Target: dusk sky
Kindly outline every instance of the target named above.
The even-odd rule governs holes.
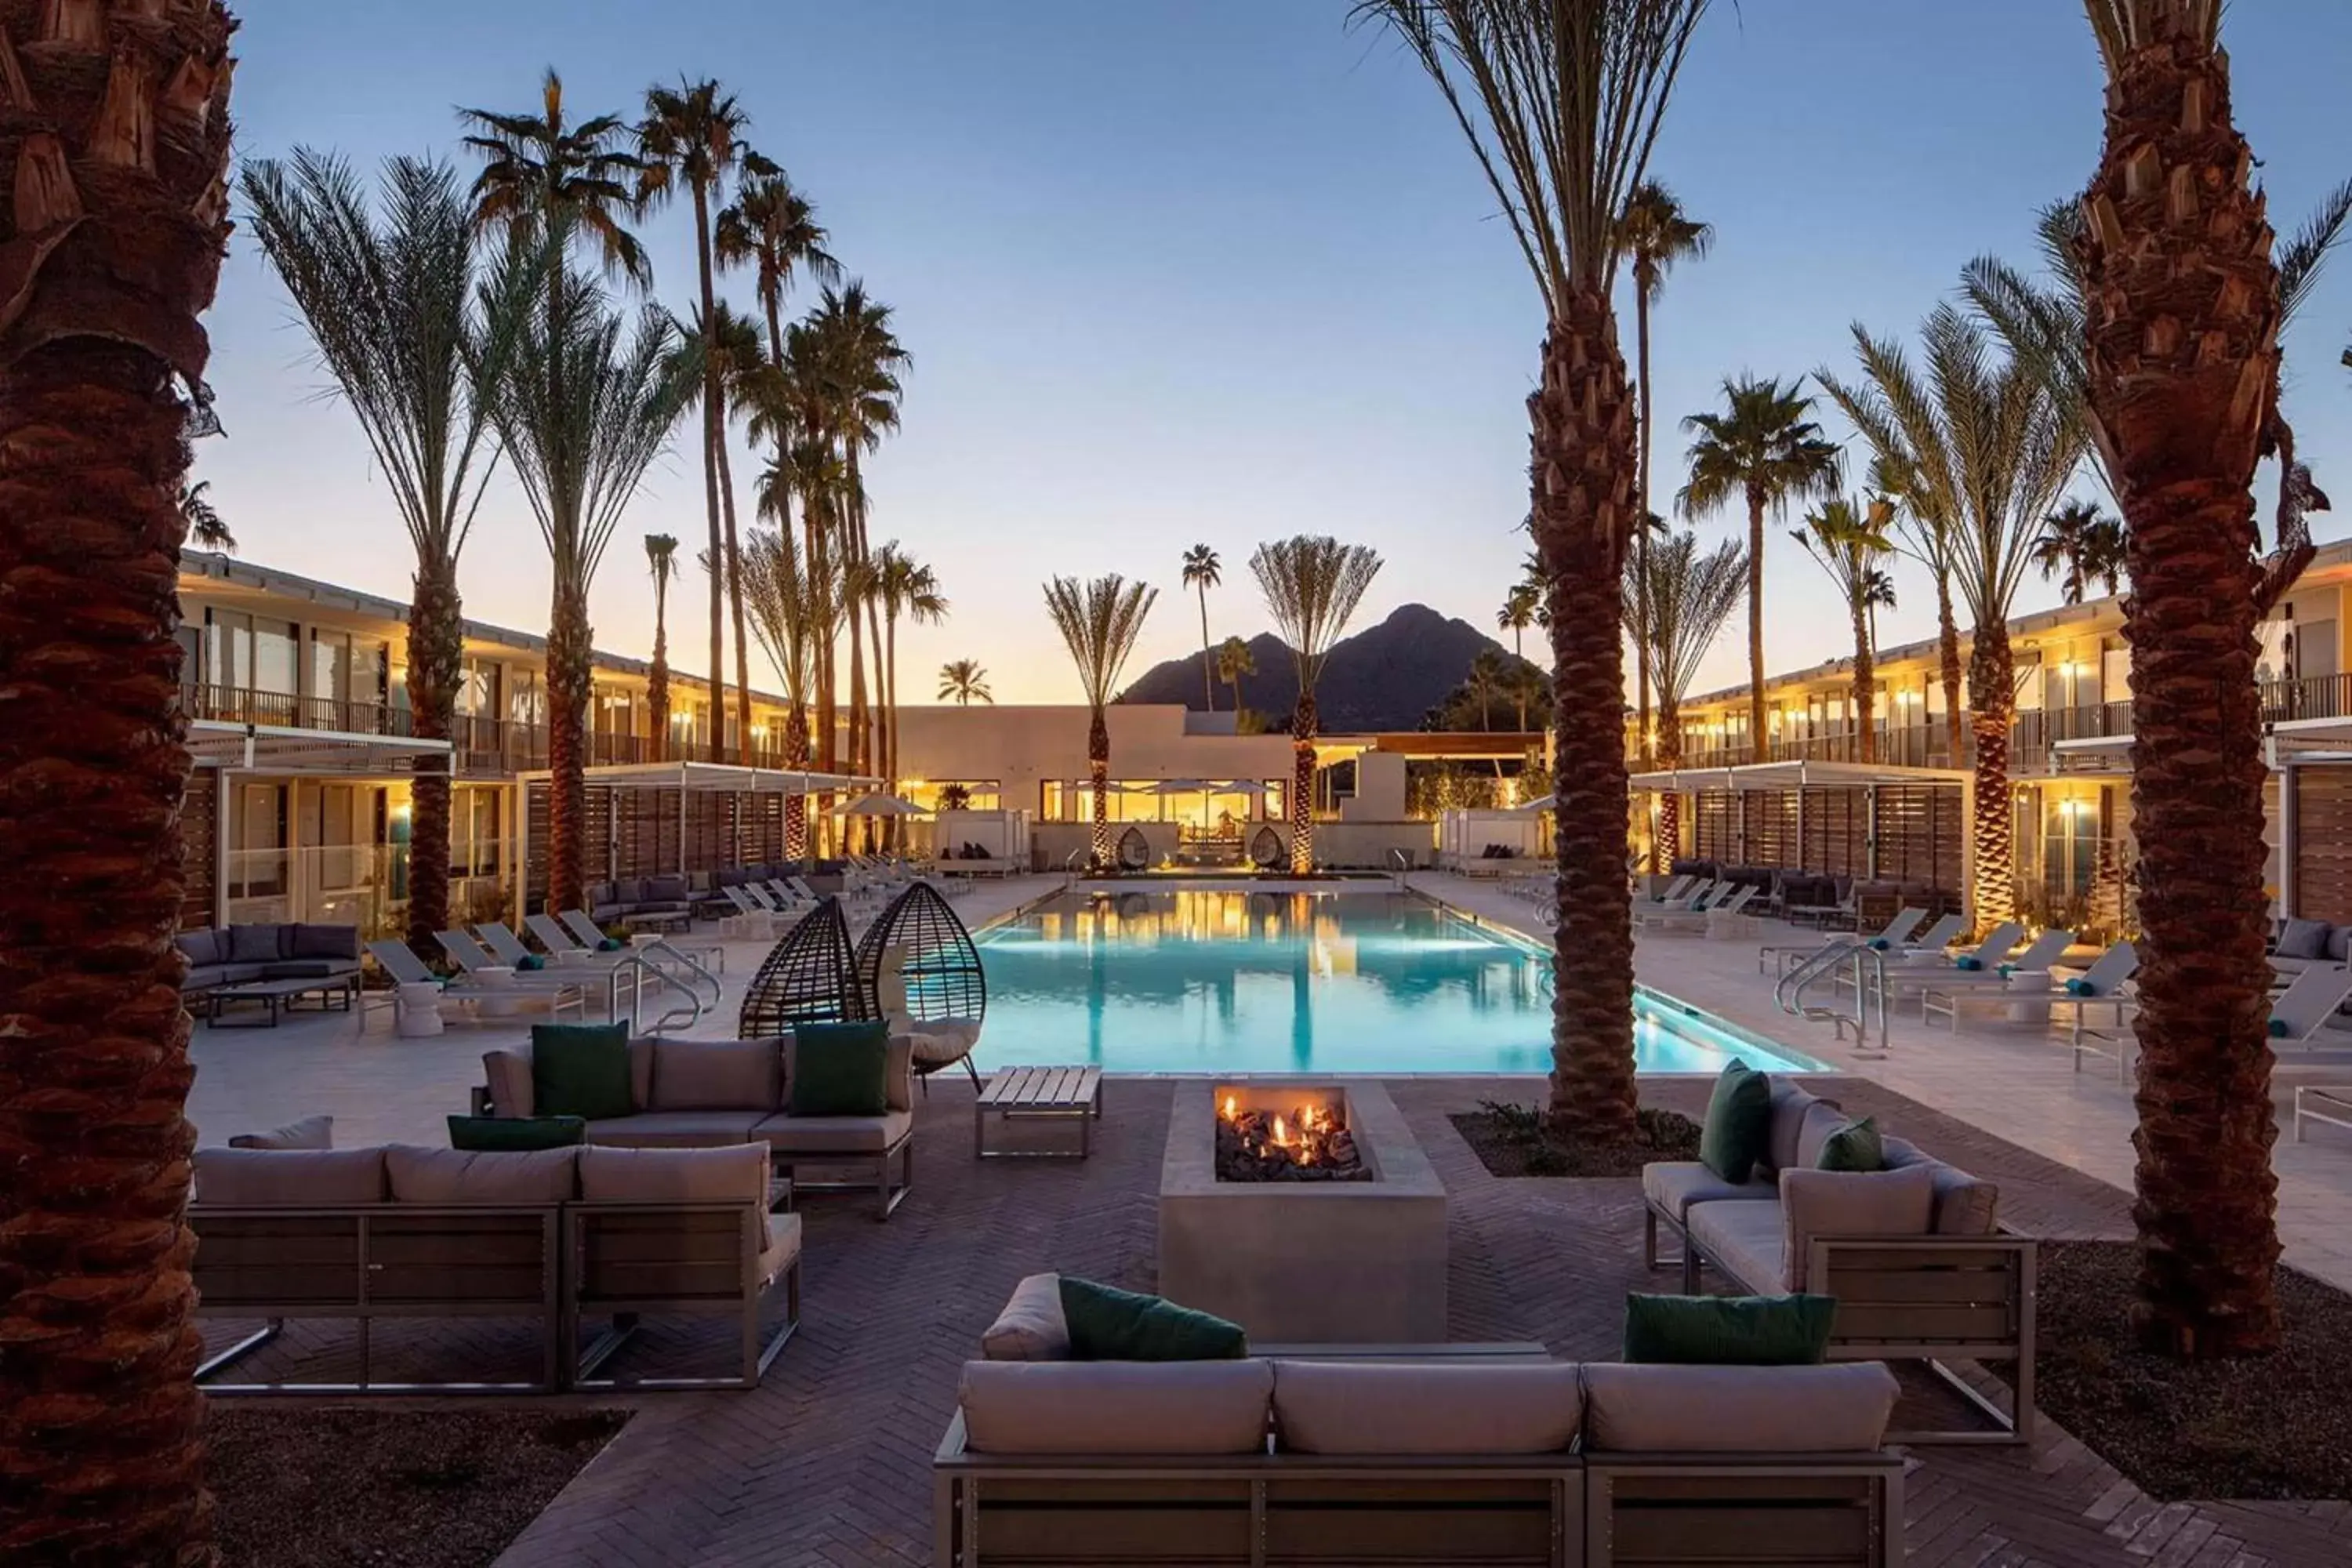
[[[1163,590],[1129,674],[1199,646],[1199,606],[1179,586],[1181,551],[1206,541],[1225,562],[1208,612],[1216,637],[1267,627],[1245,558],[1259,541],[1306,531],[1372,544],[1387,558],[1357,626],[1415,599],[1487,628],[1526,550],[1525,411],[1542,326],[1537,292],[1441,100],[1384,33],[1348,26],[1349,0],[467,0],[379,6],[244,0],[234,103],[241,157],[330,147],[369,167],[392,153],[435,153],[462,163],[454,106],[534,109],[542,68],[561,69],[573,113],[637,112],[648,83],[715,74],[743,100],[759,146],[812,197],[845,266],[890,305],[911,353],[901,433],[867,467],[874,531],[937,569],[953,617],[900,636],[905,696],[928,701],[941,661],[969,656],[989,668],[998,701],[1076,701],[1079,688],[1040,605],[1045,576],[1119,571]],[[1654,492],[1681,484],[1684,414],[1714,405],[1726,374],[1852,371],[1848,322],[1908,336],[1977,253],[2032,262],[2034,209],[2083,185],[2097,161],[2101,82],[2081,7],[2053,0],[1755,0],[1716,5],[1703,24],[1652,166],[1717,241],[1670,279],[1656,315]],[[404,599],[413,557],[349,412],[328,398],[290,304],[242,226],[209,323],[224,439],[204,443],[197,462],[248,560]],[[2342,64],[2352,56],[2352,6],[2304,3],[2231,9],[2238,118],[2263,163],[2274,226],[2288,231],[2345,175]],[[2288,409],[2321,484],[2352,505],[2352,377],[2337,363],[2352,330],[2352,258],[2339,258],[2288,338]],[[688,437],[626,518],[592,599],[598,646],[639,657],[650,650],[653,605],[639,536],[705,537],[699,471]],[[526,630],[547,625],[547,559],[519,491],[496,482],[460,569],[468,615]],[[1782,524],[1768,562],[1768,665],[1777,669],[1848,651],[1843,614]],[[695,288],[688,205],[647,219],[658,300],[685,313]],[[1931,633],[1932,593],[1906,563],[1885,644]],[[671,633],[681,668],[704,664],[691,576]],[[1738,680],[1744,655],[1735,628],[1700,674],[1700,689]],[[740,437],[735,469],[747,521],[756,463]],[[1708,539],[1745,521],[1727,514],[1697,524]],[[2055,602],[2035,581],[2021,607]]]

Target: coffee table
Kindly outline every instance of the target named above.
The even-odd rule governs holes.
[[[217,987],[206,994],[206,1024],[213,1027],[277,1027],[282,1010],[293,1010],[298,998],[314,994],[320,997],[320,1011],[329,1011],[331,999],[341,995],[331,1010],[350,1012],[359,991],[360,976],[355,973],[324,977],[311,976],[256,981]],[[232,1024],[224,1022],[224,1005],[238,1002],[260,1003],[266,1010],[266,1021]]]
[[[1102,1075],[1097,1067],[1004,1067],[992,1073],[975,1100],[975,1153],[978,1158],[1032,1157],[1086,1158],[1090,1153],[1092,1128],[1102,1111]],[[989,1121],[993,1115],[999,1127],[1016,1120],[1076,1121],[1078,1133],[1076,1149],[1019,1151],[989,1147]]]

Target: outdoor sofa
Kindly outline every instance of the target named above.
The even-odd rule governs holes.
[[[633,1110],[629,1115],[588,1121],[584,1135],[590,1145],[631,1148],[695,1148],[757,1142],[766,1144],[778,1172],[793,1175],[797,1192],[857,1191],[873,1193],[886,1220],[911,1188],[913,1149],[913,1040],[904,1036],[891,1039],[887,1058],[887,1110],[877,1116],[794,1116],[788,1111],[794,1055],[790,1034],[744,1041],[645,1037],[629,1041]],[[531,1053],[524,1047],[491,1050],[484,1055],[486,1084],[474,1092],[474,1113],[515,1119],[535,1115]],[[803,1183],[795,1174],[800,1165],[871,1170],[872,1175],[846,1183]]]
[[[583,892],[589,914],[600,927],[634,919],[646,921],[671,919],[682,922],[690,921],[693,898],[688,875],[679,874],[630,879],[589,884]]]
[[[267,1146],[197,1150],[189,1222],[198,1242],[194,1268],[201,1318],[263,1321],[261,1329],[205,1360],[196,1374],[211,1393],[561,1389],[610,1384],[597,1375],[639,1317],[728,1316],[740,1323],[740,1364],[729,1376],[642,1379],[638,1387],[753,1387],[799,1323],[800,1217],[769,1212],[770,1174],[764,1149],[656,1150],[571,1147],[527,1152],[481,1152],[395,1144],[340,1150],[302,1133],[329,1121],[316,1117],[258,1141]],[[369,1329],[377,1319],[532,1320],[543,1344],[538,1378],[524,1383],[387,1382],[374,1378]],[[289,1319],[355,1320],[359,1326],[356,1379],[341,1384],[221,1384],[215,1375],[276,1338]],[[761,1310],[778,1288],[786,1296],[782,1323],[762,1341]],[[609,1316],[616,1327],[584,1344],[583,1320]]]
[[[1362,1563],[1739,1564],[1889,1568],[1902,1561],[1902,1458],[1884,1446],[1898,1385],[1885,1367],[1858,1363],[1786,1366],[1643,1365],[1449,1357],[1436,1345],[1426,1359],[1260,1358],[1181,1362],[1072,1361],[1051,1342],[1060,1314],[1054,1275],[1024,1279],[961,1380],[958,1409],[934,1458],[936,1563],[946,1568],[1040,1562]]]
[[[1683,1292],[1697,1294],[1704,1263],[1758,1295],[1803,1291],[1837,1298],[1828,1354],[1832,1361],[1918,1361],[1926,1363],[1994,1424],[1991,1430],[1898,1433],[1896,1441],[2029,1443],[2032,1433],[2036,1253],[2033,1240],[2000,1227],[1997,1185],[1932,1158],[1902,1138],[1884,1136],[1884,1170],[1871,1176],[1816,1169],[1822,1145],[1850,1120],[1835,1101],[1814,1096],[1789,1079],[1772,1078],[1768,1155],[1747,1182],[1725,1182],[1699,1162],[1658,1162],[1644,1166],[1645,1261],[1655,1269],[1661,1226],[1682,1237]],[[2010,1363],[2015,1396],[2004,1412],[1948,1370],[1948,1360]]]
[[[324,981],[358,976],[362,971],[357,927],[322,924],[268,923],[202,929],[180,933],[174,942],[190,964],[180,984],[184,995],[257,981],[315,978]]]

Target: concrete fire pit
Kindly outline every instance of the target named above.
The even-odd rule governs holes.
[[[1164,1160],[1159,1209],[1159,1291],[1170,1300],[1233,1320],[1262,1342],[1380,1343],[1443,1342],[1448,1335],[1445,1191],[1393,1100],[1376,1081],[1340,1080],[1322,1083],[1185,1083],[1176,1090]],[[1373,1179],[1350,1182],[1234,1182],[1217,1179],[1214,1153],[1219,1104],[1230,1096],[1244,1110],[1289,1110],[1305,1101],[1339,1108]]]

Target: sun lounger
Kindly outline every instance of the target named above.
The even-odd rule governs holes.
[[[1773,943],[1759,947],[1759,973],[1766,972],[1768,957],[1778,961],[1775,966],[1781,973],[1833,948],[1843,949],[1862,943],[1889,953],[1903,951],[1916,930],[1927,919],[1925,910],[1913,906],[1902,909],[1880,931],[1872,937],[1839,936],[1801,943]],[[1957,929],[1960,917],[1948,917]]]
[[[2120,1083],[2130,1058],[2123,1026],[2127,1011],[2137,1005],[2128,984],[2139,963],[2136,947],[2128,941],[2115,943],[2081,974],[2066,981],[2053,1003],[2070,1007],[2070,1047],[2074,1070],[2079,1073],[2084,1054],[2113,1057]],[[2112,1010],[2115,1032],[2105,1035],[2086,1027],[2088,1014],[2100,1006]],[[2087,1041],[2105,1041],[2113,1049]]]
[[[1673,909],[1655,910],[1636,910],[1633,925],[1639,930],[1684,931],[1705,931],[1713,917],[1738,915],[1760,890],[1751,885],[1737,888],[1718,901],[1687,909]]]
[[[2352,997],[2352,968],[2307,968],[2270,1002],[2269,1040],[2274,1050],[2305,1047],[2322,1050],[2352,1050],[2352,1032],[2333,1026],[2339,1021],[2339,1011]],[[2331,1097],[2338,1102],[2352,1103],[2352,1087],[2303,1086],[2295,1091],[2296,1140],[2300,1142],[2303,1120],[2331,1121],[2323,1111]],[[2138,1008],[2137,997],[2124,994],[2116,998],[2118,1031],[2115,1043],[2120,1081],[2135,1042],[2121,1030],[2124,1012]],[[2334,1041],[2318,1038],[2324,1030],[2342,1037]],[[2081,1048],[2097,1054],[2110,1054],[2087,1046]],[[2316,1097],[2307,1110],[2305,1095]]]
[[[582,944],[593,948],[599,947],[606,938],[604,931],[591,919],[587,911],[577,910],[559,911],[556,917],[563,928],[579,940]]]
[[[1987,967],[1964,967],[1957,963],[1950,972],[1940,972],[1921,984],[1922,1023],[1937,1013],[1947,1015],[1956,1031],[1960,998],[1990,994],[2001,1000],[2028,996],[2045,1001],[2052,991],[2050,969],[2074,943],[2073,932],[2052,928],[2013,957]],[[2047,1019],[2046,1006],[2041,1016]]]
[[[566,965],[603,964],[607,967],[618,963],[624,955],[623,952],[604,950],[596,944],[583,943],[553,917],[542,912],[526,916],[525,923],[530,932],[539,939],[551,960]],[[486,940],[489,940],[490,927],[479,927]]]
[[[545,997],[557,1014],[568,1006],[585,1009],[586,987],[579,977],[557,977],[557,983],[526,989],[521,984],[490,986],[470,975],[457,980],[443,980],[403,942],[385,940],[366,943],[369,953],[398,985],[426,984],[436,986],[445,999],[478,1004],[514,999],[520,992],[535,999]],[[539,977],[519,976],[518,981]]]

